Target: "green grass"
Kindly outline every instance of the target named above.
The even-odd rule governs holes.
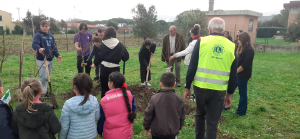
[[[278,45],[294,45],[293,42],[284,42],[284,40],[276,40],[272,38],[256,38],[256,40],[255,44],[263,44]]]
[[[238,90],[235,92],[231,109],[222,113],[226,118],[226,122],[219,126],[219,136],[238,138],[275,138],[300,138],[300,100],[300,77],[300,53],[268,53],[256,52],[253,64],[253,75],[248,84],[248,110],[246,116],[237,116],[234,112],[237,108],[239,97]],[[70,91],[72,79],[77,73],[76,64],[76,51],[61,52],[64,61],[60,63],[54,60],[54,66],[51,77],[53,91],[58,95]],[[19,57],[15,56],[11,56],[4,64],[3,71],[0,75],[4,86],[4,90],[13,89],[18,86],[19,68]],[[130,58],[126,64],[126,69],[125,74],[127,85],[140,84],[138,54],[140,47],[128,47]],[[167,65],[161,61],[161,48],[158,47],[152,59],[152,79],[150,82],[156,90],[160,89],[159,82],[161,74],[166,71]],[[194,128],[195,124],[194,113],[186,116],[185,125],[178,137],[181,139],[190,139],[195,138]],[[142,124],[143,122],[143,112],[138,112],[138,117],[133,125],[134,133],[133,138],[149,138],[150,136],[144,132]],[[26,55],[24,59],[23,74],[23,80],[33,76],[34,62],[34,55]],[[181,70],[181,84],[184,85],[187,68],[182,61]],[[55,110],[58,117],[60,117],[62,107],[65,102],[57,97],[60,109]],[[182,96],[184,92],[184,87],[179,88],[175,87],[176,92]],[[94,70],[91,71],[92,78],[95,75]],[[96,97],[100,100],[100,94]],[[11,105],[15,107],[17,102]],[[123,67],[121,62],[121,67]]]

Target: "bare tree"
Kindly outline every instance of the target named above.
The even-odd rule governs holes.
[[[2,40],[1,39],[0,48],[0,73],[2,73],[2,70],[3,64],[12,53],[11,54],[11,49],[13,46],[13,45],[16,41],[16,37],[12,36],[14,37],[9,37],[5,39],[4,40],[4,36]]]

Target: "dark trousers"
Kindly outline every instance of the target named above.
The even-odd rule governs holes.
[[[147,67],[144,67],[140,66],[140,71],[141,83],[144,83],[146,81],[147,73]],[[148,81],[152,80],[151,79],[151,72],[149,69]]]
[[[99,79],[100,70],[99,66],[95,66],[95,73],[96,77],[98,77]]]
[[[78,73],[83,73],[83,68],[85,68],[85,73],[89,75],[90,75],[91,68],[92,62],[88,62],[86,61],[88,58],[88,56],[84,56],[84,63],[87,63],[87,65],[83,67],[81,66],[82,60],[82,56],[77,56],[77,65]]]
[[[173,59],[173,60],[169,62],[169,66],[172,66],[171,71],[172,73],[174,69],[174,65],[175,63],[175,68],[176,82],[178,84],[180,84],[180,71],[181,67],[180,69],[181,62],[179,62],[176,60],[181,58],[177,58]],[[171,55],[173,55],[172,53]]]
[[[152,135],[152,139],[175,139],[176,137],[177,136],[165,138],[163,137],[156,137]]]
[[[247,92],[247,86],[249,79],[243,79],[237,78],[236,84],[236,88],[237,87],[239,88],[239,92],[240,98],[238,108],[236,111],[236,113],[242,115],[246,115],[248,101]]]
[[[196,131],[195,129],[196,135],[196,139],[201,139],[205,138],[205,120],[206,122],[207,128],[206,135],[206,139],[216,139],[218,126],[218,122],[220,118],[224,101],[224,98],[226,94],[226,91],[221,91],[205,89],[201,89],[195,86],[194,87],[194,93],[196,97],[196,104],[197,106],[195,118],[196,120]]]
[[[105,67],[101,64],[100,78],[101,86],[101,98],[103,98],[104,97],[106,92],[109,91],[108,82],[108,78],[110,73],[117,71],[120,72],[120,67],[111,68]]]

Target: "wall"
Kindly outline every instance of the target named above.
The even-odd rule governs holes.
[[[242,30],[246,32],[248,32],[251,37],[251,42],[254,43],[256,42],[256,30],[258,22],[258,17],[254,16],[238,15],[208,15],[207,17],[209,22],[212,18],[217,17],[221,17],[225,22],[225,30],[230,32],[230,34],[233,38],[233,40],[235,40],[237,33],[238,30]],[[253,29],[252,31],[248,31],[249,23],[249,19],[253,19]]]
[[[270,52],[288,52],[299,51],[300,53],[300,46],[291,46],[277,45],[273,45],[257,44],[253,44],[253,46],[255,49],[255,51]]]
[[[15,23],[12,22],[12,17],[10,13],[3,11],[0,10],[0,14],[2,17],[2,21],[0,21],[0,26],[3,26],[3,30],[5,31],[7,25],[9,28],[11,33],[12,30],[14,30]]]

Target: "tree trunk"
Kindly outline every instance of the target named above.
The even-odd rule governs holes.
[[[1,61],[0,69],[0,73],[2,73],[2,69],[3,63],[5,61]]]

